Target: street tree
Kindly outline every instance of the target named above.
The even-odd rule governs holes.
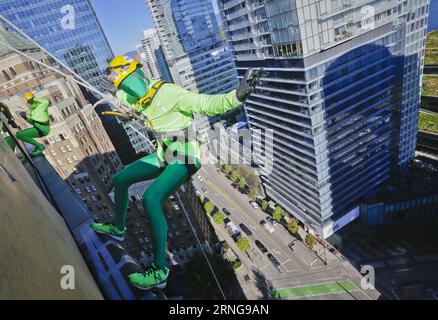
[[[247,185],[247,183],[245,177],[241,177],[239,182],[239,186],[241,189],[245,189]]]
[[[216,212],[218,213],[214,214],[213,219],[217,225],[218,223],[219,225],[223,223],[224,219],[225,218],[223,213],[221,212]]]
[[[249,239],[246,237],[242,237],[237,241],[237,245],[240,250],[244,252],[248,252],[246,251],[250,248]]]
[[[273,214],[273,219],[278,222],[279,222],[283,219],[284,215],[284,210],[279,206],[277,206],[274,211]]]
[[[263,211],[267,211],[269,204],[269,203],[265,198],[262,202],[261,207]]]
[[[231,171],[232,170],[230,165],[226,164],[225,166],[224,164],[224,172],[228,175],[230,175]]]
[[[235,170],[231,172],[231,179],[233,183],[236,183],[239,177],[237,171],[236,172]]]
[[[311,249],[313,249],[316,244],[316,237],[314,235],[310,234],[308,234],[305,239],[305,242],[307,246]]]
[[[250,189],[250,193],[249,194],[250,198],[255,199],[258,195],[258,191],[256,187],[252,186]]]
[[[209,201],[205,203],[204,206],[204,207],[206,214],[209,214],[207,215],[211,214],[211,213],[214,209],[214,205]]]
[[[289,222],[287,227],[288,229],[291,234],[296,235],[298,232],[299,228],[297,220],[295,218],[291,218]]]

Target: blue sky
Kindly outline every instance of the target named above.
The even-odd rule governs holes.
[[[146,29],[154,27],[146,4],[146,0],[91,0],[96,13],[115,55],[122,54],[131,51],[136,50],[135,46],[139,43],[142,38],[142,31]],[[217,13],[217,8],[215,0],[212,1]]]
[[[142,30],[154,27],[146,4],[146,0],[127,0],[123,1],[119,0],[91,0],[96,13],[115,55],[122,54],[136,49],[135,46],[139,43],[142,38]]]

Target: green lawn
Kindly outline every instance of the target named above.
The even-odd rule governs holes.
[[[431,132],[436,133],[438,133],[438,117],[437,115],[433,115],[422,112],[420,112],[419,117],[419,127],[418,125],[419,130]]]
[[[342,280],[342,281],[322,283],[318,284],[303,286],[274,290],[273,297],[279,299],[291,299],[311,297],[314,296],[327,295],[345,292],[345,291],[352,292],[358,291],[360,289],[350,280]]]
[[[438,64],[438,30],[434,30],[427,35],[426,45],[425,60],[425,64]]]
[[[422,95],[433,96],[438,96],[438,76],[432,76],[424,75],[423,78],[422,88],[421,93]]]

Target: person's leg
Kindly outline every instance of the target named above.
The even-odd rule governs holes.
[[[129,165],[113,176],[113,182],[115,190],[115,226],[121,230],[123,230],[125,225],[126,212],[129,204],[129,200],[128,187],[135,183],[155,178],[160,174],[160,165],[155,152]]]
[[[43,145],[37,142],[34,138],[40,137],[40,133],[38,129],[34,127],[32,128],[27,129],[20,131],[19,130],[16,134],[17,139],[21,140],[22,141],[33,145],[38,149],[43,149],[44,147]]]
[[[154,287],[165,288],[170,270],[167,268],[166,255],[167,225],[163,210],[163,201],[167,198],[180,186],[189,178],[189,171],[187,166],[181,163],[168,164],[166,168],[163,172],[154,182],[143,195],[143,206],[150,223],[154,247],[154,262],[146,269],[129,275],[129,279],[132,285],[144,290],[148,290]]]
[[[168,165],[161,175],[157,178],[144,194],[142,199],[145,212],[149,218],[154,246],[154,264],[163,269],[167,267],[166,256],[167,225],[163,210],[163,202],[184,183],[189,178],[189,173],[186,165],[179,163],[174,163]]]
[[[106,235],[116,240],[123,241],[124,239],[126,213],[129,203],[129,196],[128,189],[134,183],[154,178],[159,175],[160,171],[159,163],[155,153],[153,153],[129,165],[112,177],[115,193],[115,223],[92,223],[90,226],[95,232]]]

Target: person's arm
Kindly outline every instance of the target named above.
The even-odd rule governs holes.
[[[215,94],[213,95],[201,94],[189,91],[174,84],[174,90],[178,90],[177,94],[178,98],[177,107],[179,111],[195,114],[206,115],[211,116],[223,114],[243,104],[236,98],[236,90],[233,90],[226,94]]]
[[[48,108],[50,104],[50,101],[48,99],[40,98],[35,98],[34,97],[33,102],[39,103],[38,108],[40,108],[46,111]]]

